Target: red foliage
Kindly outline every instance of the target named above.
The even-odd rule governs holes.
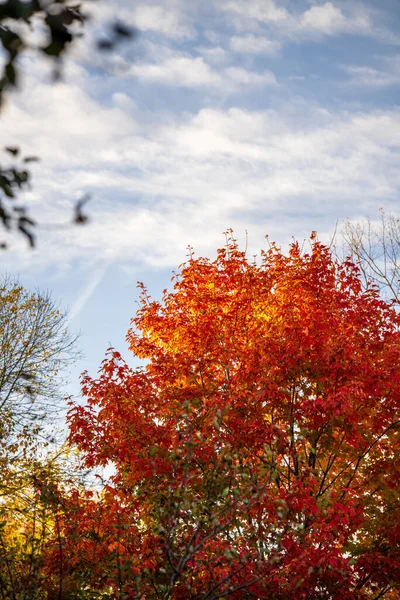
[[[64,527],[67,579],[77,581],[83,572],[92,587],[117,598],[188,598],[349,599],[375,598],[387,589],[387,597],[397,597],[400,578],[399,524],[399,488],[400,320],[394,309],[380,299],[375,289],[362,290],[356,268],[350,262],[335,263],[328,249],[314,240],[309,255],[293,244],[287,256],[274,246],[262,255],[261,265],[249,262],[232,239],[213,262],[206,259],[190,260],[177,275],[173,293],[165,293],[161,303],[151,301],[142,287],[142,305],[127,336],[133,353],[147,362],[144,368],[131,371],[117,352],[110,350],[97,380],[83,376],[82,387],[88,404],[73,407],[70,413],[71,443],[78,445],[88,468],[113,464],[116,472],[100,499],[80,498]]]

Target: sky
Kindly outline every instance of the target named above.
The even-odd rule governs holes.
[[[379,208],[398,214],[400,175],[400,3],[396,0],[333,0],[329,2],[301,0],[166,0],[147,1],[109,0],[87,3],[92,18],[84,36],[65,59],[63,79],[54,84],[51,65],[28,52],[20,63],[23,74],[21,89],[9,99],[0,119],[0,146],[19,145],[24,153],[39,155],[41,161],[32,165],[32,188],[20,197],[40,223],[37,249],[29,250],[24,239],[10,239],[11,248],[3,253],[3,272],[17,276],[26,287],[52,291],[53,299],[69,312],[70,329],[81,332],[79,344],[84,356],[71,372],[69,390],[78,393],[78,374],[86,368],[94,377],[109,345],[115,346],[131,364],[137,364],[127,351],[125,335],[138,307],[137,281],[144,281],[154,299],[160,298],[191,246],[197,256],[213,257],[225,241],[223,232],[232,227],[240,245],[251,256],[266,246],[265,235],[284,247],[294,238],[303,241],[316,229],[320,239],[327,242],[346,217],[355,223],[378,217]],[[110,53],[98,53],[95,43],[116,19],[137,29],[139,35]],[[54,227],[70,220],[75,201],[88,192],[92,198],[87,207],[91,222],[86,226]]]

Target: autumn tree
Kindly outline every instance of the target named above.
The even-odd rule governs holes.
[[[18,283],[5,278],[0,287],[0,597],[12,600],[31,600],[44,599],[41,570],[43,553],[55,527],[55,488],[66,479],[66,463],[61,467],[66,450],[62,448],[62,439],[57,440],[57,449],[50,443],[51,427],[62,413],[62,393],[59,387],[62,372],[75,356],[74,338],[68,334],[66,327],[66,314],[62,313],[48,295],[37,292],[29,292]]]
[[[250,262],[231,237],[214,261],[191,257],[176,276],[173,293],[165,291],[162,302],[152,301],[142,286],[141,305],[128,336],[131,351],[146,362],[142,368],[130,369],[115,350],[110,350],[96,380],[85,374],[81,383],[87,405],[73,405],[70,414],[70,441],[81,451],[85,467],[96,469],[109,465],[115,470],[99,496],[72,494],[61,526],[63,541],[63,597],[89,597],[89,591],[104,598],[155,599],[325,599],[349,600],[398,598],[400,576],[399,415],[400,393],[400,318],[373,286],[364,291],[357,267],[349,261],[339,262],[313,236],[310,252],[303,252],[295,242],[286,254],[273,244],[258,261]],[[55,549],[48,557],[48,568],[54,572],[62,554]]]
[[[62,543],[60,532],[61,515],[63,511],[64,501],[72,485],[74,490],[82,488],[81,478],[74,475],[71,459],[66,448],[62,447],[56,452],[44,452],[42,447],[38,453],[31,445],[24,455],[12,460],[8,470],[13,473],[12,490],[2,488],[0,498],[0,599],[5,600],[44,600],[51,597],[47,594],[48,589],[46,559],[49,547],[59,549]],[[63,565],[60,560],[53,575],[54,589],[58,590]]]

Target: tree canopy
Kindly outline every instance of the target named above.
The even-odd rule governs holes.
[[[71,469],[61,459],[66,453],[60,435],[54,444],[50,443],[55,423],[62,413],[62,394],[60,383],[62,372],[76,356],[74,348],[75,338],[69,335],[66,326],[66,314],[61,312],[49,295],[38,292],[30,292],[17,282],[5,278],[0,284],[0,599],[5,600],[43,600],[45,585],[43,570],[45,550],[54,536],[57,519],[57,487],[62,485]]]
[[[49,573],[63,563],[62,587],[72,597],[84,597],[85,588],[105,598],[187,598],[332,599],[354,600],[398,597],[400,576],[399,418],[400,390],[400,318],[374,287],[363,289],[358,270],[350,261],[338,262],[313,235],[310,252],[303,252],[295,242],[286,254],[274,245],[261,255],[261,262],[249,261],[231,236],[214,261],[191,258],[175,277],[174,292],[164,294],[162,302],[152,301],[142,286],[141,307],[127,336],[133,353],[145,361],[145,367],[131,370],[116,351],[110,349],[97,380],[85,374],[81,383],[87,405],[72,405],[70,414],[70,441],[81,451],[85,467],[98,469],[111,464],[115,471],[100,495],[71,493],[62,522],[63,547],[49,555]]]

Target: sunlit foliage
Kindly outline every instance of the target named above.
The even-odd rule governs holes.
[[[62,522],[64,587],[78,596],[87,587],[110,598],[236,599],[347,599],[398,598],[400,577],[399,472],[400,336],[398,314],[378,296],[377,288],[363,289],[357,268],[348,261],[340,263],[313,237],[310,251],[305,253],[294,243],[287,255],[274,245],[262,254],[260,263],[250,262],[231,237],[214,261],[191,258],[177,274],[173,293],[165,292],[162,302],[152,302],[143,286],[141,307],[127,336],[133,353],[147,362],[144,368],[131,370],[117,353],[111,349],[96,380],[85,374],[81,383],[87,405],[73,405],[70,414],[71,442],[80,449],[86,467],[96,469],[112,464],[116,472],[98,497],[75,494]]]

